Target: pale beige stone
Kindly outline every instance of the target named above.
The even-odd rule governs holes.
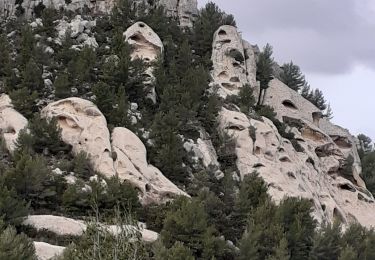
[[[84,152],[87,153],[95,169],[106,176],[110,177],[115,175],[115,171],[113,166],[112,151],[110,143],[110,136],[107,126],[106,119],[96,106],[90,101],[78,98],[68,98],[51,103],[41,111],[42,117],[51,118],[56,118],[59,126],[62,130],[62,138],[64,142],[72,145],[74,153]]]
[[[18,138],[19,134],[21,130],[26,128],[28,123],[27,119],[21,114],[15,110],[8,95],[2,94],[0,97],[0,128],[1,134],[4,140],[7,149],[12,152],[16,147],[16,142]]]
[[[142,201],[144,204],[165,202],[179,195],[188,196],[186,193],[181,190],[174,184],[164,176],[160,170],[153,166],[148,164],[147,159],[147,152],[145,146],[135,134],[126,128],[116,127],[112,133],[112,147],[117,156],[117,158],[114,163],[116,171],[120,179],[127,180],[141,191],[142,195]]]
[[[37,257],[38,260],[47,260],[52,259],[55,257],[57,257],[63,254],[63,252],[65,249],[65,247],[58,246],[49,244],[44,242],[38,242],[34,241],[33,243],[35,248],[35,253]]]

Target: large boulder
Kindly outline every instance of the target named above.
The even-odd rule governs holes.
[[[87,153],[95,169],[106,176],[110,177],[115,175],[115,171],[113,166],[112,151],[110,141],[110,135],[105,118],[98,108],[90,101],[74,97],[57,101],[50,104],[43,109],[41,113],[44,118],[56,118],[58,124],[62,131],[62,138],[65,143],[72,145],[74,154],[77,154],[83,152]]]
[[[30,226],[38,231],[48,231],[53,233],[59,236],[81,236],[86,231],[87,227],[87,223],[81,220],[77,220],[65,217],[60,216],[48,215],[30,215],[24,221],[22,225],[26,226]],[[140,232],[143,241],[148,242],[155,242],[158,238],[158,233],[145,229],[140,223],[137,228],[137,226],[130,225],[126,225],[121,228],[115,225],[111,225],[99,224],[105,228],[114,235],[116,235],[122,230],[128,230],[132,234],[136,232]]]
[[[340,148],[331,137],[318,128],[312,123],[304,120],[301,129],[293,128],[297,141],[304,151],[296,151],[290,140],[281,137],[277,129],[269,119],[265,118],[258,120],[249,118],[244,114],[238,111],[233,111],[223,108],[219,114],[220,129],[227,132],[234,138],[236,145],[237,165],[242,178],[256,171],[265,180],[269,187],[268,192],[275,201],[279,202],[286,197],[300,197],[308,199],[314,203],[314,216],[320,223],[338,220],[345,224],[356,222],[368,227],[375,227],[375,220],[372,216],[375,211],[374,199],[370,193],[356,181],[352,181],[341,176],[338,171],[345,156]],[[303,135],[300,131],[309,131],[310,135]]]
[[[26,118],[21,114],[15,110],[8,95],[2,94],[0,97],[0,130],[6,146],[9,151],[13,151],[16,147],[16,142],[18,137],[21,130],[27,127],[28,122]]]
[[[52,259],[59,256],[63,254],[63,252],[65,249],[65,247],[53,245],[43,242],[34,242],[35,251],[36,257],[37,255],[38,260],[47,260]]]
[[[181,190],[163,175],[161,171],[147,162],[147,154],[145,146],[135,134],[126,128],[118,127],[113,130],[112,135],[112,148],[117,158],[114,163],[115,169],[119,178],[125,180],[127,180],[141,191],[143,204],[156,203],[164,202],[180,195],[189,196]]]

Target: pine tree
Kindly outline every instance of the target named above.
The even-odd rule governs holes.
[[[0,78],[10,76],[11,72],[10,61],[10,51],[7,38],[5,34],[0,34],[0,58],[1,56],[0,63]]]
[[[288,250],[288,243],[286,239],[284,238],[282,239],[281,239],[279,244],[275,251],[274,255],[271,256],[266,259],[267,260],[289,260],[290,258]]]
[[[70,97],[71,93],[71,84],[69,80],[69,76],[65,73],[60,73],[56,78],[55,82],[54,83],[55,92],[55,96],[60,99]]]
[[[26,203],[18,198],[16,193],[13,188],[9,189],[7,188],[3,182],[3,180],[0,180],[0,211],[2,219],[6,225],[11,224],[18,224],[22,221],[22,217],[26,216],[28,212],[28,207],[27,209]]]
[[[329,120],[333,119],[334,115],[333,117],[333,112],[330,104],[329,103],[325,112],[324,117],[325,117]]]
[[[339,260],[358,260],[357,255],[354,251],[354,249],[350,246],[349,246],[345,247],[345,248],[341,250],[341,253],[338,259]]]
[[[192,254],[190,250],[184,246],[181,242],[177,241],[170,249],[168,249],[159,241],[157,241],[155,245],[153,250],[155,254],[155,260],[193,260],[195,259]]]
[[[222,254],[225,247],[224,242],[216,237],[214,229],[207,224],[207,215],[199,201],[193,199],[191,201],[185,198],[182,198],[176,202],[175,209],[169,212],[165,220],[163,229],[161,233],[161,240],[166,247],[171,248],[177,240],[181,242],[188,248],[189,248],[196,258],[201,259],[213,259],[214,257],[218,257]]]
[[[5,227],[3,223],[0,223],[0,259],[15,260],[20,260],[18,259],[27,260],[37,260],[35,253],[35,249],[32,241],[24,234],[18,235],[15,228],[11,226]]]
[[[239,106],[242,112],[246,114],[248,114],[255,105],[256,102],[253,95],[253,90],[250,85],[246,84],[241,89],[239,93]]]
[[[280,250],[279,246],[281,242],[284,238],[282,225],[277,222],[275,215],[277,208],[269,199],[268,201],[261,205],[252,212],[249,216],[248,223],[246,231],[244,235],[240,241],[240,253],[239,260],[251,259],[258,260],[265,259],[274,255],[275,255],[276,251]]]
[[[307,84],[304,76],[300,70],[299,66],[295,65],[292,61],[290,63],[286,63],[282,65],[281,70],[282,68],[282,72],[280,75],[280,80],[285,84],[292,89],[296,91],[298,91]]]
[[[313,236],[315,231],[316,225],[316,221],[311,217],[312,211],[312,205],[310,201],[304,199],[296,198],[287,198],[281,202],[278,208],[277,213],[277,218],[279,223],[284,227],[284,231],[288,242],[288,247],[290,254],[290,260],[299,260],[308,259],[311,249],[313,245]]]
[[[115,98],[116,102],[116,106],[112,111],[110,115],[109,120],[110,124],[113,124],[113,126],[125,127],[129,128],[131,124],[130,121],[128,114],[128,102],[127,97],[125,93],[125,87],[121,85]]]
[[[15,109],[28,119],[32,118],[33,113],[37,111],[36,103],[35,102],[38,97],[38,93],[36,91],[30,92],[30,90],[24,87],[16,90],[14,90],[9,94]]]
[[[257,73],[256,75],[257,81],[261,82],[260,83],[260,91],[257,104],[262,105],[266,89],[269,87],[269,83],[273,78],[273,74],[272,76],[273,71],[272,67],[273,63],[274,62],[272,57],[273,51],[271,45],[267,44],[259,55],[257,63]]]
[[[40,94],[44,87],[44,82],[42,77],[43,71],[37,63],[32,59],[30,59],[26,64],[25,68],[22,74],[22,81],[21,85],[22,87],[28,89],[31,93],[32,91],[36,91]]]
[[[31,58],[33,56],[36,44],[32,30],[30,26],[26,26],[22,28],[21,34],[20,51],[19,60],[18,64],[23,68],[24,68]]]
[[[194,24],[193,33],[193,48],[201,64],[207,65],[211,63],[210,61],[211,57],[212,49],[213,36],[216,30],[222,25],[230,23],[230,24],[235,25],[233,17],[229,17],[223,12],[222,12],[216,4],[212,2],[210,2],[200,11],[199,15]]]
[[[338,259],[340,252],[340,244],[341,236],[340,229],[340,224],[335,223],[332,225],[326,225],[317,235],[314,242],[314,245],[311,252],[310,259],[313,260],[327,260]]]

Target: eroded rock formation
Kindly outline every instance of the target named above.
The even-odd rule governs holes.
[[[179,195],[189,196],[184,192],[182,191],[170,181],[155,167],[147,163],[147,152],[145,146],[141,141],[134,133],[127,129],[118,127],[113,130],[112,135],[112,147],[117,156],[117,158],[114,163],[116,171],[120,179],[128,180],[132,184],[142,191],[142,200],[144,204],[165,202]]]
[[[321,133],[324,139],[317,139],[306,137],[298,141],[303,148],[304,152],[297,152],[289,140],[281,137],[273,123],[267,117],[260,120],[249,119],[245,114],[237,111],[231,111],[223,108],[220,114],[220,128],[226,131],[235,138],[236,143],[237,165],[242,177],[255,171],[268,183],[270,194],[277,203],[287,196],[301,197],[311,200],[314,205],[314,217],[321,222],[326,221],[331,222],[336,219],[345,224],[356,221],[365,226],[375,226],[375,220],[371,217],[375,209],[374,200],[370,193],[356,182],[341,177],[338,171],[341,161],[346,158],[339,148],[329,136]],[[316,152],[316,148],[321,148],[323,144],[329,144],[326,148],[326,153],[322,158]],[[256,129],[253,136],[249,132],[250,128]],[[296,133],[300,131],[293,129]]]
[[[213,83],[219,86],[218,94],[224,98],[229,95],[237,95],[242,87],[246,84],[249,84],[255,88],[256,82],[256,68],[255,55],[251,45],[243,40],[236,27],[224,25],[217,30],[214,35],[212,58],[213,64],[213,69],[211,73],[213,78]]]
[[[8,95],[2,94],[0,97],[0,130],[6,146],[9,151],[13,151],[16,147],[16,142],[18,137],[21,130],[27,127],[28,122],[25,117],[15,110]]]
[[[87,153],[95,169],[108,177],[115,175],[111,150],[110,137],[109,131],[107,127],[107,123],[105,118],[98,108],[91,102],[80,98],[79,98],[68,98],[51,103],[41,111],[42,117],[51,118],[57,118],[58,125],[62,130],[62,137],[63,141],[71,145],[75,154],[82,152]]]
[[[110,142],[110,135],[105,118],[99,110],[92,102],[78,98],[68,98],[50,104],[42,110],[42,116],[48,118],[57,118],[57,122],[62,131],[62,137],[63,141],[71,145],[75,154],[82,152],[87,153],[97,171],[108,177],[117,175],[121,180],[127,180],[141,191],[141,196],[143,204],[154,203],[162,203],[171,199],[179,195],[189,196],[170,181],[155,167],[147,163],[146,153],[146,148],[137,136],[129,130],[125,128],[114,128],[112,135],[112,146]]]

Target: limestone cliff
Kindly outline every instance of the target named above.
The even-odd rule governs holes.
[[[20,0],[22,1],[14,0],[0,0],[0,18],[7,18],[17,16],[22,16],[28,18],[35,17],[35,10],[39,7],[45,7],[57,9],[64,9],[70,11],[81,11],[85,10],[88,11],[92,14],[98,15],[109,14],[116,3],[116,0]],[[169,16],[178,18],[179,22],[182,27],[192,27],[194,20],[198,13],[198,5],[197,0],[157,0],[156,4],[164,7]],[[141,2],[149,5],[149,1],[140,0],[136,0],[133,2]]]
[[[300,148],[296,149],[290,140],[282,137],[273,123],[268,118],[252,118],[242,113],[233,105],[230,109],[222,108],[219,118],[221,130],[227,131],[235,140],[236,144],[237,164],[241,177],[256,171],[268,183],[270,195],[278,202],[287,196],[308,198],[314,205],[314,217],[321,222],[332,222],[337,219],[344,223],[358,222],[366,227],[375,226],[375,220],[372,216],[375,209],[373,196],[366,190],[366,186],[360,176],[361,170],[361,163],[357,150],[356,139],[346,130],[333,124],[322,116],[322,112],[299,94],[275,78],[270,83],[263,100],[263,104],[273,107],[279,120],[288,125],[288,130],[295,134],[295,141]],[[259,93],[258,86],[254,82],[256,75],[255,56],[250,44],[244,43],[236,28],[229,26],[223,26],[215,33],[212,58],[213,64],[212,76],[214,85],[219,85],[218,94],[223,97],[230,95],[237,95],[241,87],[246,84],[250,84],[253,88],[255,93]],[[354,160],[351,176],[342,175],[341,170],[350,155]]]

